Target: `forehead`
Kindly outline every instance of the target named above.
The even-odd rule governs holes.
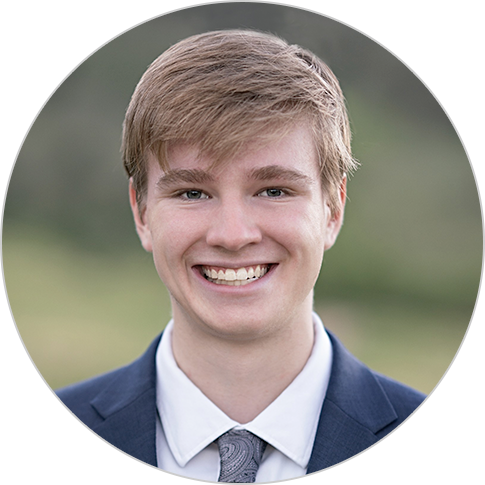
[[[272,139],[265,137],[262,141],[258,139],[251,139],[247,141],[233,158],[219,160],[214,156],[201,152],[199,145],[193,143],[181,142],[172,144],[167,151],[167,166],[165,171],[155,160],[155,171],[166,173],[182,169],[189,170],[197,169],[206,171],[216,178],[237,171],[250,173],[265,167],[278,167],[304,173],[310,177],[319,177],[320,171],[317,153],[311,131],[307,125],[302,123],[289,128],[281,135]]]

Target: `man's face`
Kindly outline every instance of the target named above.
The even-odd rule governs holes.
[[[342,212],[332,217],[322,190],[316,152],[309,129],[303,124],[295,127],[282,139],[259,149],[249,144],[245,154],[225,165],[210,170],[211,160],[199,156],[195,146],[176,144],[169,152],[170,170],[165,173],[154,158],[149,163],[146,206],[139,217],[133,188],[130,195],[138,233],[145,249],[152,252],[158,273],[171,295],[173,313],[176,324],[190,325],[195,329],[230,339],[251,339],[279,332],[311,311],[314,286],[321,266],[324,250],[332,246],[340,229]],[[342,184],[341,201],[345,199],[345,183]]]

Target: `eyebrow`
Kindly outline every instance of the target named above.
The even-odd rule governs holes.
[[[201,184],[214,181],[214,177],[207,172],[199,169],[178,169],[176,170],[170,170],[160,177],[156,184],[157,188],[167,188],[181,183],[196,184]]]
[[[271,165],[255,169],[250,172],[249,178],[264,181],[268,181],[277,179],[294,182],[302,182],[309,185],[314,183],[314,181],[311,177],[296,169],[285,168],[278,165]]]
[[[254,169],[248,174],[248,179],[264,181],[281,180],[296,182],[301,182],[310,185],[314,183],[313,179],[299,170],[282,167],[278,165],[270,165]],[[175,170],[170,170],[160,177],[156,184],[159,189],[168,188],[175,185],[183,183],[192,184],[196,185],[215,181],[213,176],[208,172],[198,169],[177,169]]]

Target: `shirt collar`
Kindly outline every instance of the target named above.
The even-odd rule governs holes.
[[[331,344],[319,317],[314,312],[313,316],[315,339],[312,352],[305,366],[292,382],[273,402],[252,421],[242,426],[230,418],[205,396],[188,378],[177,365],[173,356],[171,344],[172,320],[163,333],[156,355],[157,381],[157,406],[165,435],[172,454],[181,467],[222,434],[235,427],[247,429],[267,442],[303,468],[307,467],[313,445],[321,409],[328,385],[331,370],[332,354]]]

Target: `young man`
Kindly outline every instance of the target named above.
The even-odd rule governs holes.
[[[350,132],[344,101],[338,82],[328,67],[309,52],[269,35],[248,31],[219,31],[192,37],[172,46],[149,67],[136,88],[125,118],[123,145],[124,164],[130,178],[130,199],[138,235],[145,250],[152,252],[156,268],[170,294],[174,319],[140,359],[129,366],[59,391],[60,398],[84,423],[109,442],[139,459],[176,474],[206,480],[232,482],[266,482],[296,477],[328,467],[359,453],[397,427],[424,400],[421,394],[372,371],[352,357],[333,336],[327,333],[317,315],[312,312],[313,292],[325,251],[334,244],[343,221],[347,176],[355,167],[350,148]]]

